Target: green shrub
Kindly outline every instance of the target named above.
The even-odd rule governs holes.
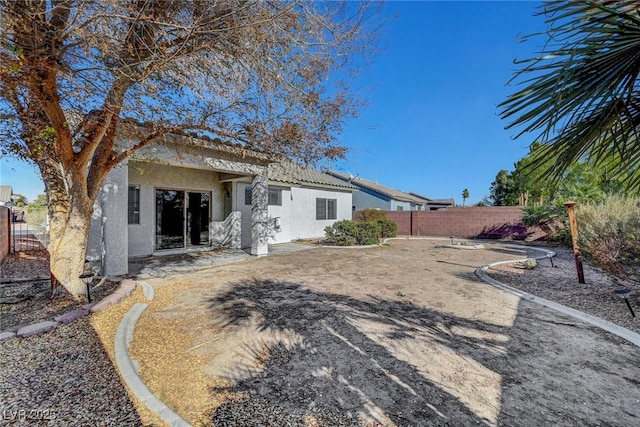
[[[559,202],[550,205],[538,206],[529,206],[523,207],[523,224],[530,226],[539,226],[547,235],[548,240],[565,245],[571,245],[570,231],[568,225],[568,220],[566,208]]]
[[[386,212],[378,209],[373,209],[369,208],[361,211],[356,214],[357,221],[362,222],[374,222],[379,220],[386,219]]]
[[[397,235],[398,226],[396,222],[385,218],[386,219],[379,219],[376,221],[380,228],[380,233],[379,238],[385,238],[396,237]]]
[[[325,227],[326,242],[332,244],[340,246],[367,245],[379,244],[380,226],[375,222],[355,222],[348,220],[341,220],[330,226]]]
[[[377,222],[361,222],[357,224],[356,245],[374,245],[379,243],[379,237],[381,233],[380,226]]]
[[[608,196],[603,203],[591,205],[584,205],[580,204],[576,206],[576,215],[579,227],[579,242],[582,252],[607,272],[616,275],[624,275],[624,265],[634,263],[636,259],[640,258],[640,198],[632,197]]]
[[[334,244],[340,246],[351,246],[356,244],[355,236],[357,233],[357,226],[355,222],[348,220],[341,220],[330,226],[325,227],[325,234],[327,243]]]

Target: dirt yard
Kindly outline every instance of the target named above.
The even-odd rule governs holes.
[[[640,350],[608,333],[491,287],[474,276],[476,267],[493,261],[522,258],[526,251],[490,245],[480,251],[435,248],[436,242],[428,240],[395,240],[388,246],[369,249],[316,249],[220,266],[172,278],[147,279],[156,289],[156,297],[138,323],[130,353],[140,364],[140,375],[156,394],[193,425],[350,426],[387,425],[410,426],[470,425],[539,426],[609,425],[632,426],[640,425]],[[574,281],[573,271],[568,270],[561,280]]]

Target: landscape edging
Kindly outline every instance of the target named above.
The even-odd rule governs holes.
[[[639,347],[640,347],[640,334],[608,321],[561,304],[539,297],[509,286],[498,281],[489,276],[486,271],[490,268],[499,265],[526,261],[527,258],[512,260],[495,262],[479,267],[475,272],[476,276],[492,286],[515,295],[521,298],[541,305],[559,312],[573,317],[597,327],[620,337]],[[534,258],[537,260],[554,257],[556,253],[548,249],[532,247],[526,247],[535,250],[544,252],[547,254]],[[523,246],[513,245],[503,245],[508,247],[521,249]]]
[[[119,286],[110,294],[95,302],[83,306],[79,309],[74,309],[60,315],[55,316],[52,321],[42,321],[20,327],[17,332],[9,331],[0,331],[0,342],[15,337],[20,337],[20,338],[37,335],[47,332],[56,328],[60,323],[65,324],[69,324],[80,318],[90,314],[99,312],[104,310],[123,301],[131,295],[132,295],[136,288],[136,282],[128,277],[119,282]],[[42,328],[33,330],[35,326],[42,324]],[[27,330],[26,334],[19,332]]]

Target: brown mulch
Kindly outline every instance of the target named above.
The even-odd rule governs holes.
[[[15,331],[21,327],[35,323],[50,320],[57,316],[82,307],[88,301],[76,300],[59,288],[52,299],[50,280],[45,278],[49,276],[49,259],[48,252],[44,250],[10,254],[3,260],[0,270],[0,331]],[[96,301],[113,292],[119,283],[107,280],[98,287],[99,282],[95,280],[91,287],[91,295],[92,301]]]

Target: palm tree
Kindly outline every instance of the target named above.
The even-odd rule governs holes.
[[[465,188],[462,193],[463,201],[463,206],[464,208],[466,198],[470,197],[469,196],[469,192],[467,188]]]
[[[580,0],[545,1],[540,12],[546,16],[549,28],[544,34],[549,38],[539,56],[520,62],[522,68],[516,72],[513,79],[521,88],[499,105],[501,118],[510,120],[507,128],[518,128],[516,138],[526,133],[534,133],[543,146],[538,164],[550,179],[558,181],[572,164],[579,160],[590,160],[592,164],[622,179],[629,190],[638,191],[640,187],[640,105],[638,79],[640,72],[640,3],[633,1],[607,2]],[[542,164],[550,159],[554,159],[546,168]]]

